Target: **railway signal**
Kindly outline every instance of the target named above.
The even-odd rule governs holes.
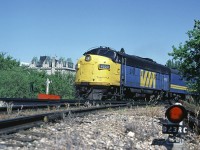
[[[183,134],[187,133],[187,127],[183,126],[183,121],[186,117],[187,119],[187,112],[185,108],[179,103],[175,103],[177,104],[173,105],[167,109],[165,115],[167,119],[167,122],[163,124],[163,128],[162,130],[164,134]]]
[[[166,118],[167,118],[165,123],[163,123],[162,130],[163,134],[169,134],[168,138],[166,142],[168,143],[166,144],[173,144],[173,146],[178,148],[183,147],[184,143],[183,145],[184,139],[183,141],[182,135],[187,133],[187,127],[183,125],[183,121],[186,117],[187,119],[187,110],[183,107],[181,103],[176,103],[176,104],[171,106],[166,110],[165,114]]]
[[[183,119],[187,117],[187,112],[185,108],[181,105],[175,105],[171,106],[171,107],[167,109],[166,114],[167,119],[171,122],[174,123],[179,123],[183,121]]]

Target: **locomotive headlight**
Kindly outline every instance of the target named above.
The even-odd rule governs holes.
[[[76,71],[77,70],[80,68],[80,64],[78,62],[75,67]]]
[[[99,69],[102,70],[109,70],[110,69],[110,65],[106,64],[99,64]]]
[[[85,57],[85,61],[90,61],[91,60],[91,56],[90,55],[86,55]]]

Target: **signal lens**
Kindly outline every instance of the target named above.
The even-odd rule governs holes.
[[[171,107],[167,109],[166,114],[167,117],[170,122],[175,123],[180,123],[185,117],[186,119],[187,113],[187,112],[183,106],[179,105],[175,105],[171,106]]]
[[[183,114],[182,109],[179,108],[179,107],[175,107],[171,109],[169,113],[170,113],[170,115],[171,119],[176,120],[177,120],[181,118]]]

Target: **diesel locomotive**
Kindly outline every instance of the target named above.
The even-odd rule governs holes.
[[[125,99],[131,99],[135,98],[140,97],[150,98],[151,96],[163,98],[171,98],[180,97],[184,98],[188,94],[186,84],[182,79],[177,70],[173,70],[163,65],[156,63],[152,59],[139,57],[134,55],[130,55],[126,54],[123,48],[119,51],[114,50],[108,47],[97,47],[99,48],[94,48],[84,53],[82,57],[78,61],[76,65],[76,77],[75,81],[76,91],[77,97],[87,99],[97,100],[108,99],[120,100]]]

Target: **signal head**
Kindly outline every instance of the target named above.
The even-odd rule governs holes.
[[[181,123],[179,122],[183,121],[183,119],[187,117],[187,112],[185,108],[181,105],[174,105],[172,106],[167,109],[165,114],[168,120],[173,123]]]

